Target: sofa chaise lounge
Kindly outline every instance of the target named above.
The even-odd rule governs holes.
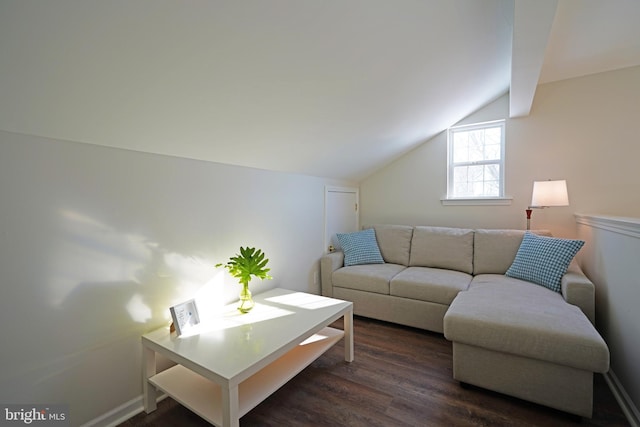
[[[322,294],[354,302],[354,314],[442,333],[453,343],[453,371],[455,380],[510,395],[581,416],[592,417],[593,372],[607,372],[610,364],[608,347],[595,328],[595,287],[572,259],[581,244],[570,254],[564,256],[564,269],[554,272],[558,283],[550,287],[521,278],[517,269],[527,262],[525,244],[547,243],[578,242],[551,238],[549,233],[539,232],[535,235],[518,230],[497,230],[395,225],[376,225],[360,233],[374,236],[378,257],[352,258],[353,245],[325,255],[321,260]],[[552,258],[542,262],[555,266],[555,253],[538,255]],[[354,246],[356,252],[363,250],[359,240]]]

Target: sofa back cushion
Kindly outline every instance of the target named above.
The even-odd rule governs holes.
[[[407,266],[409,265],[410,252],[411,246],[411,241],[413,233],[413,227],[402,225],[373,225],[380,250],[380,251],[385,262]]]
[[[416,226],[414,230],[411,243],[410,266],[417,266],[448,269],[464,272],[470,274],[473,272],[473,257],[474,231],[470,229],[423,226]]]
[[[505,274],[513,262],[520,246],[525,233],[525,230],[475,229],[473,264],[473,274]],[[534,230],[535,234],[546,236],[551,236],[550,232],[546,230]]]

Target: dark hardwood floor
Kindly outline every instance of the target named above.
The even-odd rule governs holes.
[[[354,321],[355,349],[355,362],[344,363],[344,347],[340,342],[279,390],[239,420],[242,427],[257,426],[285,427],[290,426],[378,426],[382,427],[403,426],[624,426],[629,425],[601,374],[596,375],[594,383],[594,410],[592,419],[581,419],[562,412],[471,386],[465,389],[452,378],[451,345],[442,335],[363,318],[356,317]],[[150,414],[141,413],[118,427],[167,426],[193,427],[210,425],[168,397],[159,403],[158,410]]]

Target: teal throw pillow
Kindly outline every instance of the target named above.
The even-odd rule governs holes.
[[[385,263],[380,252],[376,238],[374,229],[366,229],[362,231],[351,233],[341,233],[337,234],[337,238],[344,254],[344,262],[345,266],[365,264],[370,264]]]
[[[512,264],[505,274],[510,277],[529,281],[546,287],[557,292],[561,292],[561,280],[572,260],[584,244],[584,241],[540,236],[526,231],[515,258]]]

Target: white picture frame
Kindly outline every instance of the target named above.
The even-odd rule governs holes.
[[[200,323],[200,320],[195,300],[191,299],[184,302],[170,307],[170,310],[176,332],[178,336],[184,333],[191,328]]]

